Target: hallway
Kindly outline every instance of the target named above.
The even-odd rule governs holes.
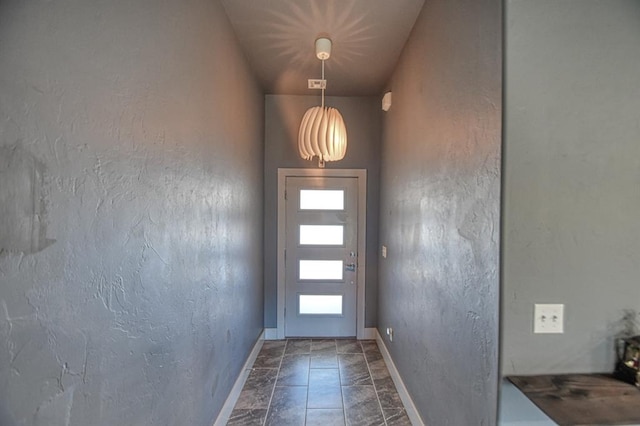
[[[532,220],[501,222],[503,1],[268,0],[63,1],[0,1],[0,359],[0,426],[206,426],[226,424],[237,401],[232,424],[301,424],[317,424],[317,417],[338,416],[340,424],[407,424],[496,425],[499,377],[501,266],[500,252],[501,230],[523,229],[544,256],[547,245],[535,231],[549,222],[542,209],[562,206],[573,220],[595,200],[580,185],[603,183],[607,202],[598,204],[595,217],[606,224],[610,205],[627,206],[623,220],[638,210],[629,191],[619,194],[608,174],[609,161],[628,177],[634,169],[633,125],[622,125],[627,149],[614,151],[583,150],[582,138],[569,135],[582,124],[559,126],[558,140],[528,130],[529,117],[519,115],[510,137],[515,144],[507,178],[523,186],[511,187],[513,219],[539,213]],[[388,372],[372,342],[268,341],[255,369],[246,370],[259,351],[258,336],[284,338],[291,307],[279,265],[294,261],[278,248],[279,210],[285,194],[278,190],[278,169],[366,172],[365,197],[356,203],[367,213],[357,224],[365,245],[326,260],[357,273],[352,288],[356,290],[356,331],[338,335],[377,338]],[[346,157],[323,168],[301,156],[297,136],[306,111],[323,103],[321,91],[308,89],[308,78],[319,78],[322,66],[312,49],[320,32],[330,35],[334,48],[327,66],[325,106],[339,110],[348,130]],[[524,44],[509,83],[531,82],[527,58],[550,43]],[[536,84],[526,84],[521,97],[539,101],[523,110],[540,112],[540,128],[547,130],[545,97],[564,87],[538,93]],[[528,304],[517,303],[512,335],[528,331]],[[269,68],[251,60],[245,42],[259,47],[258,54],[274,66],[274,81],[259,78]],[[575,212],[555,190],[563,180],[577,183],[561,194],[585,195]],[[590,223],[553,221],[549,230],[589,230]],[[535,147],[537,160],[557,160],[557,169],[541,168],[525,154]],[[616,235],[627,237],[638,221],[617,220]],[[524,244],[514,244],[512,253],[534,271]],[[609,103],[604,119],[617,129],[616,102]],[[608,126],[598,126],[584,134],[602,134],[602,146],[609,146]],[[619,94],[628,95],[634,63],[629,64]],[[527,190],[538,177],[548,177],[540,192]],[[542,5],[526,28],[549,16]],[[382,22],[407,23],[402,31],[392,32]],[[284,423],[281,401],[295,401]],[[381,101],[391,93],[394,105],[383,111]],[[565,136],[576,143],[578,158],[564,142]],[[555,114],[571,116],[572,103]],[[371,78],[378,67],[385,67],[383,78]],[[550,294],[541,294],[551,301],[572,302]],[[323,288],[299,295],[327,295]],[[589,159],[564,168],[565,160]],[[562,82],[582,72],[578,65]],[[605,248],[624,246],[611,238]],[[535,78],[556,75],[552,68]],[[514,267],[513,276],[530,272]],[[249,30],[247,39],[235,23]],[[624,111],[638,111],[633,101]],[[619,255],[612,266],[628,259]]]
[[[368,426],[375,425],[402,426],[411,424],[376,342],[372,340],[367,341],[322,339],[290,339],[277,341],[265,341],[239,397],[227,425],[291,425],[322,426],[357,425]]]

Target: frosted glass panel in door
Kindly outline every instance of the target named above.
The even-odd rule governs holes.
[[[334,315],[342,315],[343,295],[299,295],[299,314]]]
[[[344,190],[302,189],[300,192],[300,210],[344,210]]]
[[[343,280],[343,260],[299,260],[299,280]]]
[[[344,241],[344,225],[300,225],[300,245],[329,245],[342,246]]]

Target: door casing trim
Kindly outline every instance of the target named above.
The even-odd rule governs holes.
[[[344,177],[357,178],[358,184],[358,245],[357,280],[356,311],[356,331],[358,339],[365,339],[365,297],[366,245],[366,199],[367,171],[363,169],[312,169],[290,168],[278,168],[278,200],[277,229],[277,339],[285,339],[285,260],[284,256],[285,246],[285,186],[287,177]]]

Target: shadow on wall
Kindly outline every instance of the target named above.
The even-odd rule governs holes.
[[[46,238],[46,213],[45,204],[42,192],[42,184],[45,166],[22,147],[20,143],[10,146],[0,147],[0,200],[0,254],[7,252],[21,252],[27,254],[39,252],[56,241]]]

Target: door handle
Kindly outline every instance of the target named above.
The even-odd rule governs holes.
[[[348,263],[346,264],[345,265],[345,271],[355,272],[356,268],[356,264],[354,263]]]

